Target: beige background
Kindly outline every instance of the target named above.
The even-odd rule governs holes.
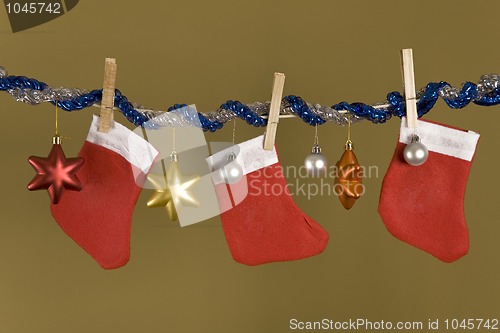
[[[44,155],[49,152],[53,130],[53,109],[50,105],[32,106],[16,103],[4,92],[0,96],[2,120],[2,181],[0,237],[0,331],[9,333],[108,332],[287,332],[290,318],[305,320],[364,318],[372,320],[422,320],[430,318],[499,318],[499,215],[496,206],[500,107],[484,108],[472,105],[463,110],[450,110],[441,100],[426,119],[481,132],[482,137],[469,180],[465,204],[471,242],[470,254],[453,264],[444,264],[429,255],[393,238],[386,230],[376,210],[381,183],[397,140],[399,122],[397,118],[384,125],[358,124],[353,127],[353,139],[360,162],[380,167],[380,178],[367,180],[368,193],[347,213],[335,197],[295,198],[298,205],[330,233],[331,240],[324,254],[306,260],[253,267],[239,265],[231,259],[218,218],[184,229],[169,221],[162,209],[146,209],[145,202],[151,193],[145,191],[139,199],[133,219],[132,258],[128,265],[115,271],[104,271],[60,229],[50,216],[48,196],[43,191],[31,193],[25,189],[34,172],[27,162],[28,155]],[[285,94],[296,94],[311,102],[333,104],[342,100],[372,102],[384,100],[387,92],[402,89],[398,51],[406,46],[414,49],[417,87],[430,81],[445,80],[454,85],[477,80],[481,74],[498,72],[499,48],[496,37],[500,4],[492,1],[244,1],[107,1],[87,0],[59,19],[25,32],[11,34],[3,8],[0,12],[0,63],[12,74],[34,77],[56,86],[71,86],[92,89],[102,85],[103,60],[107,55],[118,58],[118,87],[132,100],[160,109],[178,102],[195,103],[200,111],[210,111],[229,98],[248,102],[269,100],[273,71],[286,72]],[[314,130],[296,119],[281,121],[277,141],[283,165],[300,165],[311,146]],[[67,156],[76,155],[87,133],[93,109],[61,115],[62,134],[73,138],[64,145]],[[345,129],[329,124],[320,129],[321,146],[332,164],[340,157],[345,139]],[[237,141],[242,141],[263,133],[239,122]],[[230,140],[231,130],[227,127],[216,134],[206,134],[207,140]],[[120,114],[116,120],[126,122]]]

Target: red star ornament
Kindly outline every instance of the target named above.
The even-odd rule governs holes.
[[[37,174],[27,186],[30,191],[47,189],[52,204],[58,204],[65,190],[79,191],[82,189],[82,185],[76,174],[84,163],[84,159],[80,157],[72,158],[66,158],[61,146],[59,143],[54,143],[50,152],[46,158],[42,157],[30,156],[28,160],[37,173]]]

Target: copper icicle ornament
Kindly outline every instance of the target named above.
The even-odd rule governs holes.
[[[348,210],[353,207],[356,201],[364,192],[364,188],[362,183],[363,169],[359,164],[356,156],[353,150],[353,145],[350,139],[350,118],[349,116],[348,129],[348,138],[345,145],[345,150],[339,161],[336,164],[336,175],[334,181],[334,188],[344,208]]]

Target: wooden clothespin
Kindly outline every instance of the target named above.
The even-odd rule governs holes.
[[[115,58],[106,58],[105,61],[104,79],[103,86],[101,106],[99,126],[99,132],[107,133],[112,125],[113,121],[113,112],[115,92],[116,72],[117,66]]]
[[[274,73],[274,80],[273,84],[272,95],[268,120],[264,142],[264,150],[273,150],[274,146],[278,123],[284,86],[285,79],[285,75],[282,73]]]
[[[416,100],[416,91],[414,75],[414,69],[413,56],[412,49],[401,49],[402,72],[405,91],[406,111],[406,116],[407,124],[408,128],[417,128],[418,116]]]

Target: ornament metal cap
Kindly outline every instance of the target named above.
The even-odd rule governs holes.
[[[178,156],[176,152],[177,151],[172,151],[172,152],[170,156],[170,160],[173,162],[177,162],[178,158]]]
[[[419,136],[414,134],[415,135],[412,135],[411,139],[411,143],[420,142],[420,140]]]
[[[312,147],[311,153],[314,154],[321,154],[321,150],[322,151],[320,146],[316,144]]]
[[[353,150],[353,144],[351,140],[347,140],[345,144],[345,150]]]
[[[228,155],[227,159],[229,162],[234,161],[236,158],[237,157],[235,153],[233,152],[232,152]]]
[[[61,143],[61,137],[58,135],[54,135],[52,139],[52,143],[55,144],[60,145]]]

